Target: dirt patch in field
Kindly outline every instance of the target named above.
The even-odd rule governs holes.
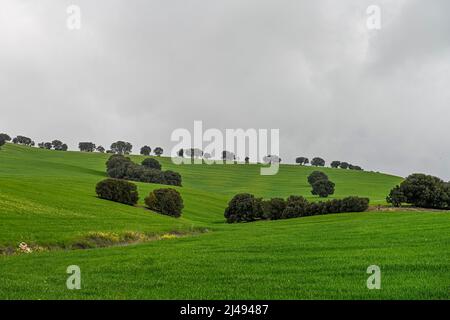
[[[205,228],[195,228],[188,231],[173,231],[165,233],[148,233],[129,231],[120,233],[108,232],[90,232],[75,239],[71,242],[67,244],[58,244],[46,245],[28,244],[24,242],[20,243],[17,247],[5,246],[7,247],[0,247],[0,255],[9,255],[30,254],[40,252],[59,250],[76,250],[100,248],[119,246],[123,246],[154,241],[158,241],[167,240],[196,235],[208,232],[210,231]]]
[[[430,209],[426,208],[414,207],[410,206],[400,207],[384,206],[378,205],[380,206],[370,206],[368,210],[366,211],[373,212],[425,212],[423,211],[432,212],[448,212],[449,210]]]

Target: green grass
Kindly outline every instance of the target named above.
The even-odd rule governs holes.
[[[157,214],[143,208],[143,198],[153,189],[162,185],[138,183],[141,207],[131,207],[95,198],[95,184],[105,177],[105,162],[108,155],[49,151],[7,144],[0,152],[0,246],[17,246],[20,241],[45,246],[65,246],[92,232],[111,232],[119,234],[130,231],[152,234],[160,234],[175,231],[188,232],[194,228],[207,228],[209,232],[175,239],[154,241],[142,244],[84,250],[64,250],[0,257],[0,298],[64,299],[129,298],[171,299],[176,298],[209,299],[308,299],[312,298],[371,299],[448,299],[450,284],[450,212],[376,212],[327,215],[279,221],[266,221],[228,226],[224,221],[223,210],[232,196],[239,192],[250,192],[262,197],[287,196],[292,194],[303,195],[313,200],[306,179],[313,168],[282,164],[279,174],[274,176],[259,176],[259,165],[188,165],[176,166],[167,158],[159,159],[164,168],[181,172],[184,186],[180,188],[185,204],[183,218],[175,219]],[[323,168],[336,185],[336,197],[355,195],[370,197],[372,204],[384,204],[386,194],[401,178],[384,174]],[[67,265],[80,265],[82,272],[82,291],[69,291],[65,286]],[[367,267],[373,264],[380,265],[382,273],[382,290],[366,289]],[[143,157],[133,156],[136,162]]]

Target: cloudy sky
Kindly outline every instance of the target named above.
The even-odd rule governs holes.
[[[79,141],[90,141],[107,146],[119,138],[135,144],[135,152],[144,144],[172,149],[170,135],[175,128],[193,129],[193,120],[202,120],[205,128],[280,128],[280,154],[285,162],[293,162],[296,156],[321,156],[327,160],[345,160],[372,170],[404,175],[414,172],[424,172],[450,178],[450,1],[398,0],[394,1],[362,0],[334,1],[268,0],[74,0],[2,0],[0,11],[0,131],[29,136],[38,142],[59,138],[74,149]],[[67,6],[77,4],[81,10],[81,30],[67,29]],[[381,10],[381,30],[367,29],[368,5],[378,5]]]

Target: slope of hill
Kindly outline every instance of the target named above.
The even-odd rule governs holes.
[[[312,199],[306,177],[315,168],[283,165],[276,176],[259,176],[259,165],[188,165],[176,166],[167,158],[159,158],[164,168],[181,172],[184,187],[179,188],[185,203],[183,218],[175,219],[157,214],[143,208],[143,198],[153,189],[162,185],[138,183],[141,198],[139,207],[131,207],[99,199],[95,195],[95,184],[104,178],[107,155],[42,150],[7,144],[0,152],[0,247],[16,247],[21,241],[42,246],[65,247],[94,232],[118,235],[130,232],[146,234],[186,233],[190,236],[133,245],[85,250],[57,250],[26,255],[1,256],[0,298],[288,298],[448,298],[450,214],[446,212],[382,213],[353,213],[234,225],[226,224],[223,217],[224,208],[231,197],[238,192],[249,192],[262,197],[302,195]],[[387,193],[401,178],[382,174],[323,168],[336,184],[336,197],[355,195],[370,197],[372,204],[382,204]],[[368,290],[365,285],[366,267],[377,263],[384,271],[383,290]],[[66,267],[75,264],[83,269],[83,290],[72,291],[65,289]],[[199,235],[195,231],[205,229],[210,231]],[[134,161],[139,162],[143,157],[133,156]]]

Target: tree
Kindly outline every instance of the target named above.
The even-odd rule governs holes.
[[[281,163],[282,160],[279,156],[275,155],[268,155],[263,158],[263,161],[268,164],[277,163]]]
[[[112,151],[117,154],[130,154],[132,150],[133,147],[131,143],[123,141],[118,141],[113,143],[112,143],[110,148],[111,148]]]
[[[236,157],[234,153],[226,150],[225,150],[223,151],[222,152],[222,160],[227,161],[232,161],[236,160]]]
[[[61,151],[67,151],[68,149],[68,145],[66,144],[62,144],[61,149]]]
[[[101,146],[96,147],[97,152],[104,153],[105,153],[105,148],[104,147],[100,145]]]
[[[341,162],[339,161],[332,161],[330,165],[332,168],[338,168],[340,166]]]
[[[398,185],[392,189],[386,199],[386,201],[396,207],[401,207],[402,203],[407,202],[407,199],[403,193],[400,187]]]
[[[16,137],[11,141],[15,144],[19,144],[27,146],[31,146],[33,143],[33,142],[29,137],[21,136],[20,135]]]
[[[44,144],[44,148],[50,150],[52,149],[52,143],[48,142],[47,142],[45,143]]]
[[[163,149],[160,147],[156,147],[154,150],[154,154],[157,156],[161,156],[163,153]]]
[[[312,189],[311,193],[314,195],[319,195],[319,196],[324,198],[329,196],[330,195],[334,194],[334,192],[335,184],[332,182],[328,180],[317,180],[319,181],[315,181],[312,185]]]
[[[423,174],[412,174],[403,181],[398,188],[396,187],[393,189],[388,197],[393,205],[403,202],[411,204],[417,207],[440,209],[450,209],[450,185],[437,177]]]
[[[135,205],[138,200],[138,193],[136,185],[127,181],[123,180],[113,179],[106,179],[99,182],[96,187],[96,192],[99,198],[108,200],[118,202],[129,205]]]
[[[62,142],[59,140],[53,140],[51,143],[53,148],[56,150],[60,151],[62,150],[63,142]]]
[[[141,146],[140,154],[145,156],[149,156],[152,150],[151,147],[150,147],[146,145],[142,147]]]
[[[0,137],[0,146],[1,148],[4,144],[5,146],[6,140],[3,138],[5,137]]]
[[[10,142],[11,141],[11,137],[8,134],[4,133],[0,133],[0,140],[2,140],[6,142]]]
[[[201,149],[195,148],[189,148],[184,151],[184,154],[192,159],[197,158],[199,158],[203,156],[203,151]]]
[[[242,193],[234,196],[228,204],[228,206],[225,210],[224,215],[228,223],[243,222],[247,222],[257,220],[263,218],[262,200],[259,198],[255,198],[255,196],[251,194],[246,193]]]
[[[94,143],[90,142],[81,142],[80,141],[79,146],[80,151],[85,152],[94,152],[96,148],[96,145]]]
[[[349,163],[345,162],[341,162],[339,166],[341,169],[348,169],[349,167]]]
[[[155,159],[151,158],[147,158],[143,160],[141,164],[145,167],[148,168],[154,169],[161,170],[161,164]]]
[[[323,166],[321,167],[325,166],[325,160],[319,157],[316,157],[312,159],[311,164],[313,166]]]
[[[180,149],[177,153],[178,157],[179,157],[183,158],[184,156],[184,149]]]
[[[245,158],[245,164],[249,164],[250,160],[250,159],[247,155]]]
[[[297,157],[296,159],[296,163],[300,165],[305,165],[309,163],[309,159],[305,157]]]
[[[308,177],[308,182],[311,186],[314,182],[321,180],[328,180],[328,176],[324,173],[320,171],[313,171]]]
[[[183,200],[180,194],[177,190],[170,188],[163,189],[156,189],[151,192],[147,198],[145,198],[145,203],[148,208],[154,211],[177,218],[181,216],[182,210],[184,207]]]

